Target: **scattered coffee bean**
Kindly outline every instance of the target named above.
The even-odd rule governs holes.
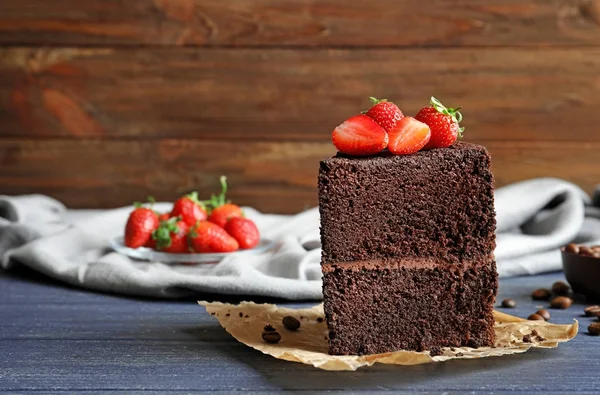
[[[532,342],[531,335],[525,335],[522,340],[525,343],[530,343]]]
[[[551,295],[550,291],[546,289],[541,288],[534,291],[533,291],[532,295],[531,295],[534,300],[541,300],[545,301],[550,299]]]
[[[600,322],[592,322],[588,327],[588,331],[590,335],[596,336],[600,335]]]
[[[321,323],[325,320],[321,317],[318,317],[317,320],[317,322]]]
[[[596,315],[594,314],[596,310],[600,310],[600,306],[596,305],[592,305],[584,308],[584,310],[585,316],[590,317]]]
[[[276,330],[272,325],[268,324],[264,326],[263,330],[266,332],[275,332]]]
[[[279,333],[275,331],[269,331],[267,332],[263,332],[262,334],[262,338],[265,342],[270,343],[278,343],[281,339],[281,337]]]
[[[571,243],[566,246],[565,245],[564,251],[570,253],[578,254],[579,253],[579,249],[578,245],[574,244],[575,243]]]
[[[516,307],[516,301],[512,299],[504,299],[503,301],[502,299],[501,306],[504,308],[512,308]]]
[[[529,315],[527,319],[529,320],[536,321],[545,321],[543,317],[539,315],[534,313],[534,314]]]
[[[568,295],[568,294],[570,290],[570,286],[564,282],[560,281],[556,281],[552,286],[552,292],[557,295]]]
[[[581,246],[579,249],[579,255],[586,256],[592,256],[594,255],[594,251],[588,247],[584,246]]]
[[[590,316],[599,318],[600,320],[600,308],[596,308],[598,309],[593,309],[589,312]]]
[[[298,330],[300,326],[300,322],[294,317],[290,316],[287,316],[283,317],[282,322],[285,327],[286,328],[293,331]]]
[[[551,316],[548,310],[544,309],[541,309],[534,313],[540,316],[546,321],[548,321],[551,317]]]
[[[563,296],[557,296],[551,300],[550,304],[552,308],[561,309],[565,309],[569,308],[572,304],[572,300],[570,298]]]

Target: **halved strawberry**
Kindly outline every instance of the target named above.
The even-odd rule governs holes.
[[[335,147],[342,153],[355,156],[364,156],[373,155],[385,149],[388,143],[388,135],[382,127],[369,117],[361,114],[350,118],[335,128],[332,133],[332,140]]]
[[[429,141],[431,134],[429,126],[411,117],[404,117],[390,130],[388,132],[389,137],[388,150],[394,154],[400,155],[403,154],[412,154],[422,149]]]
[[[201,221],[194,226],[188,234],[189,244],[195,252],[206,253],[231,252],[238,250],[239,246],[237,241],[222,228],[214,223],[206,221]]]
[[[365,114],[374,120],[387,132],[395,126],[397,122],[403,118],[403,114],[397,105],[384,99],[378,99],[374,97],[369,97],[373,105]]]

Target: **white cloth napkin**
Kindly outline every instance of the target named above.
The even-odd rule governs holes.
[[[277,242],[274,250],[258,255],[227,258],[215,265],[184,266],[136,261],[109,250],[108,239],[121,235],[131,207],[108,210],[68,210],[58,201],[42,195],[13,196],[0,196],[0,261],[3,268],[21,264],[68,283],[90,289],[118,293],[166,298],[188,297],[202,292],[226,294],[271,296],[294,300],[321,299],[319,221],[318,209],[314,208],[292,216],[262,214],[251,208],[244,208],[247,216],[255,220],[263,236]],[[561,264],[558,247],[574,240],[578,242],[600,242],[600,208],[591,206],[589,197],[577,186],[561,180],[548,178],[531,180],[498,189],[496,193],[496,206],[498,225],[498,238],[496,254],[500,276],[512,276],[560,270]],[[160,202],[155,208],[159,211],[167,211],[170,205]]]

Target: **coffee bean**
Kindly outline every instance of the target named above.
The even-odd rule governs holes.
[[[587,317],[593,316],[593,311],[597,309],[600,309],[600,306],[596,305],[591,305],[584,308],[584,310],[585,316],[589,316]]]
[[[593,250],[588,247],[584,246],[583,246],[579,248],[579,255],[586,256],[593,256],[594,252]]]
[[[600,335],[600,322],[592,322],[588,327],[588,331],[590,335],[592,335],[596,336]]]
[[[536,321],[545,321],[543,317],[535,313],[530,315],[529,315],[527,319],[529,320]]]
[[[268,324],[264,326],[263,330],[266,332],[273,332],[277,330],[272,326],[273,325]]]
[[[551,317],[551,316],[548,310],[544,309],[541,309],[534,313],[540,316],[546,321],[548,321]]]
[[[503,299],[501,303],[501,307],[506,308],[512,308],[516,307],[516,301],[512,299]]]
[[[531,295],[534,300],[541,300],[545,301],[550,299],[551,295],[550,291],[546,289],[541,288],[534,291],[533,291],[532,295]]]
[[[293,331],[298,330],[300,326],[300,322],[294,317],[290,316],[285,316],[282,320],[283,325],[289,330]]]
[[[263,332],[262,334],[262,338],[265,342],[270,343],[278,343],[281,339],[281,337],[279,333],[275,331],[269,331],[267,332]]]
[[[552,286],[552,292],[557,295],[568,295],[570,289],[569,285],[564,282],[560,281],[556,281]]]
[[[589,316],[593,317],[597,317],[600,318],[600,308],[595,308],[597,309],[591,309],[593,310],[589,311]]]
[[[564,251],[570,253],[578,254],[579,250],[579,249],[578,245],[571,243],[564,247]]]
[[[551,300],[550,304],[552,308],[561,309],[565,309],[569,308],[572,304],[572,300],[570,298],[563,296],[557,296]]]

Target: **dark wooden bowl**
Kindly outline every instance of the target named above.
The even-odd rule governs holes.
[[[600,300],[600,258],[596,258],[591,256],[585,256],[562,251],[562,261],[564,273],[567,280],[571,286],[574,292],[584,294],[588,299]]]

